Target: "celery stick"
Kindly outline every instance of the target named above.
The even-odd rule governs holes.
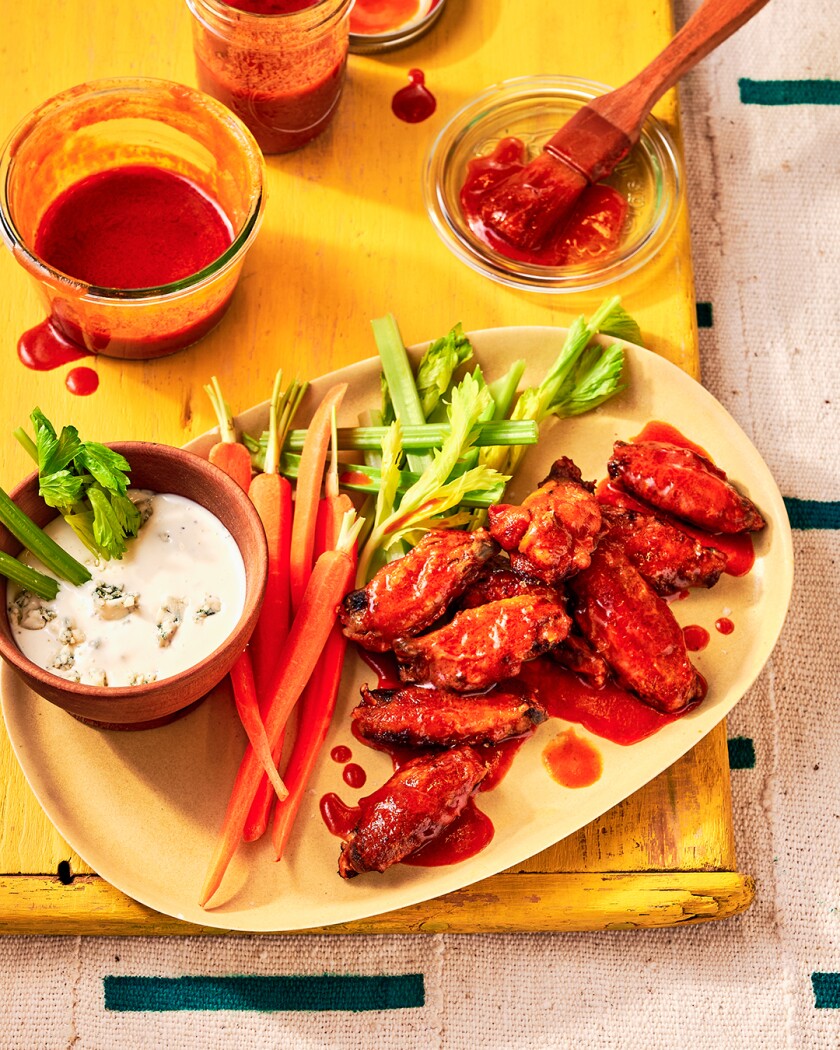
[[[479,447],[489,446],[528,445],[536,444],[538,437],[538,425],[533,419],[478,422],[471,432],[472,444]],[[407,450],[439,448],[451,433],[449,423],[427,424],[402,426],[402,447]],[[337,428],[338,449],[347,450],[380,449],[388,427],[356,427],[352,428]],[[306,434],[306,430],[291,430],[288,435],[283,451],[301,452]],[[258,441],[262,445],[262,439],[250,438],[247,446],[253,449]]]
[[[0,550],[0,574],[19,584],[25,589],[46,600],[52,600],[56,598],[58,591],[58,584],[56,580],[22,563],[17,559]]]
[[[489,389],[495,405],[495,410],[492,418],[497,421],[507,417],[514,400],[518,386],[526,366],[525,360],[518,360],[512,364],[508,371],[502,376],[488,384]]]
[[[381,473],[378,467],[340,462],[339,467],[339,484],[342,489],[374,495],[378,492],[381,481]],[[465,493],[461,501],[462,505],[469,507],[488,507],[498,502],[503,496],[505,485],[500,482],[480,491]],[[286,478],[297,479],[299,470],[300,456],[294,453],[283,453],[280,464],[280,471]],[[399,472],[397,492],[400,496],[419,480],[420,475],[404,470]],[[453,472],[452,477],[460,476],[464,471],[459,463],[459,469]]]
[[[392,313],[371,322],[382,366],[395,412],[403,427],[425,424],[425,416],[415,382],[414,376],[396,320]],[[428,455],[419,455],[409,452],[407,458],[410,468],[419,473],[432,462]]]
[[[0,489],[0,522],[17,538],[19,542],[41,560],[46,567],[56,575],[70,583],[78,585],[91,579],[91,574],[83,565],[65,551],[29,518],[11,499],[4,490]]]

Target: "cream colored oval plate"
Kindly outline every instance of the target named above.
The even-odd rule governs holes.
[[[769,524],[756,538],[756,564],[745,578],[724,577],[719,585],[673,605],[681,621],[706,627],[712,642],[694,660],[710,685],[707,697],[697,710],[629,749],[592,737],[603,758],[603,776],[591,787],[573,790],[560,787],[545,771],[540,752],[564,724],[551,719],[523,747],[499,788],[480,796],[480,805],[495,824],[495,837],[483,852],[459,865],[431,868],[397,865],[382,875],[369,874],[345,883],[337,874],[338,840],[327,831],[319,812],[319,798],[332,790],[350,804],[389,777],[389,758],[362,746],[349,732],[349,716],[368,668],[352,654],[346,664],[338,708],[323,757],[301,811],[286,860],[274,862],[268,840],[239,848],[212,910],[201,910],[196,902],[245,741],[229,697],[222,689],[181,720],[158,730],[124,733],[92,730],[25,689],[6,668],[2,681],[3,710],[13,747],[40,804],[68,843],[109,883],[151,908],[192,922],[241,931],[282,931],[341,923],[406,906],[460,888],[520,862],[598,817],[669,766],[709,732],[745,693],[771,654],[785,617],[792,584],[792,543],[783,501],[766,465],[738,425],[708,392],[671,363],[632,345],[628,350],[627,392],[586,416],[545,426],[539,445],[529,452],[509,492],[516,498],[533,489],[559,454],[572,456],[587,479],[603,478],[614,439],[633,437],[649,419],[671,422],[702,447],[758,505]],[[530,363],[525,382],[538,381],[561,348],[566,330],[550,328],[509,328],[473,333],[477,361],[491,380],[518,357]],[[379,364],[371,359],[315,381],[300,414],[304,420],[327,386],[339,380],[351,384],[339,423],[354,424],[358,411],[378,404]],[[328,752],[338,744],[347,744],[369,777],[361,792],[348,789]],[[261,430],[266,419],[265,404],[244,414],[239,421],[250,433]],[[712,626],[721,615],[733,619],[735,632],[723,637]],[[189,446],[205,453],[214,439],[207,434]]]

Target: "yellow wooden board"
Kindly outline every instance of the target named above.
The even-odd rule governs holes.
[[[640,6],[631,0],[547,5],[537,0],[450,0],[435,29],[415,44],[385,56],[351,56],[346,91],[333,127],[300,153],[268,159],[268,205],[265,222],[226,319],[203,343],[172,357],[144,364],[97,359],[100,389],[86,399],[65,390],[63,369],[38,374],[20,365],[14,352],[19,334],[43,318],[39,297],[8,252],[0,253],[0,345],[3,380],[0,485],[11,487],[30,467],[10,433],[37,403],[56,422],[73,421],[87,437],[102,440],[146,438],[180,445],[214,424],[202,385],[216,373],[235,411],[267,398],[277,366],[307,378],[373,354],[369,320],[392,310],[408,344],[435,337],[460,320],[468,330],[507,325],[564,324],[601,302],[599,291],[572,297],[516,292],[491,283],[461,264],[441,244],[424,212],[421,181],[425,156],[440,127],[468,98],[499,80],[530,74],[564,73],[616,84],[628,78],[658,51],[674,31],[669,3]],[[358,931],[572,929],[680,923],[732,914],[752,900],[752,880],[737,873],[732,839],[726,737],[722,725],[670,770],[600,820],[513,871],[434,903],[349,927]],[[148,0],[140,6],[113,0],[29,0],[6,11],[0,134],[5,135],[35,104],[74,84],[106,76],[149,75],[194,84],[189,16],[182,0]],[[33,799],[3,733],[0,737],[0,931],[33,933],[171,933],[197,930],[151,913],[101,882],[62,841]],[[672,241],[654,264],[614,288],[642,326],[645,344],[697,376],[699,371],[687,216],[682,209]],[[419,125],[402,124],[391,115],[390,100],[414,66],[422,68],[439,105],[433,117]],[[672,92],[655,111],[679,138],[676,96]],[[70,886],[56,875],[61,861],[69,861]]]

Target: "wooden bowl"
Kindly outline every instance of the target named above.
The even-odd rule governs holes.
[[[267,579],[267,552],[265,535],[259,516],[245,492],[222,471],[195,454],[173,447],[147,442],[121,442],[109,446],[129,460],[131,487],[185,496],[212,512],[230,532],[238,546],[245,565],[246,587],[244,609],[234,630],[213,653],[185,671],[149,684],[125,687],[90,686],[65,680],[36,665],[19,651],[12,634],[5,600],[0,618],[0,655],[32,690],[87,724],[109,729],[139,729],[164,724],[196,703],[223,679],[249,640],[257,621]],[[41,527],[57,515],[39,496],[37,474],[31,475],[10,493],[13,501]],[[0,525],[0,549],[15,556],[21,552],[21,544]]]

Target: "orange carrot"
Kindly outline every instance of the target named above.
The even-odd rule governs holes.
[[[260,713],[249,650],[245,649],[231,668],[230,677],[238,714],[248,737],[252,749],[271,783],[278,798],[285,799],[289,793],[278,772],[274,761],[263,721]]]
[[[220,439],[210,450],[208,457],[209,461],[224,471],[247,492],[250,484],[252,470],[250,454],[245,446],[237,441],[231,412],[224,399],[218,379],[213,375],[210,385],[205,385],[204,389],[210,399],[217,417]]]
[[[289,481],[279,474],[280,452],[285,436],[306,386],[294,381],[285,392],[281,392],[282,373],[278,371],[273,389],[268,441],[263,473],[255,475],[248,492],[262,520],[268,544],[268,579],[260,616],[251,640],[256,684],[261,701],[261,714],[265,717],[270,683],[280,652],[288,634],[291,615],[289,572],[292,520],[292,490]],[[276,794],[267,775],[262,777],[248,816],[243,835],[245,841],[256,841],[265,831]],[[283,734],[272,752],[276,767],[282,758]]]
[[[358,533],[359,521],[350,526],[352,515],[348,515],[338,549],[321,554],[313,569],[303,595],[269,692],[271,697],[265,720],[265,727],[270,746],[274,747],[318,660],[335,622],[338,604],[352,585],[354,570],[353,559],[348,553]],[[218,889],[239,843],[262,770],[254,749],[249,746],[240,765],[224,819],[221,835],[215,849],[199,899],[200,906],[204,907]]]
[[[340,384],[333,387],[327,392],[309,424],[301,453],[299,472],[296,488],[291,547],[290,578],[292,607],[295,611],[300,604],[312,566],[314,546],[314,536],[325,463],[330,439],[333,413],[337,410],[347,389],[347,384]]]
[[[298,730],[285,773],[285,781],[290,794],[275,810],[272,838],[277,860],[281,859],[308,784],[324,743],[334,711],[346,647],[346,639],[337,622],[329,635],[324,650],[301,700]],[[328,550],[336,545],[343,515],[353,505],[347,495],[329,497],[322,501],[319,511],[319,540]]]

